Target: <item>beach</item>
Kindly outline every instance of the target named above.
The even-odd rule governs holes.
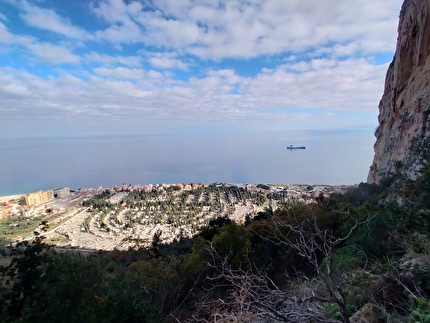
[[[18,194],[16,195],[0,196],[0,203],[2,203],[7,202],[11,200],[15,200],[20,198],[26,194]]]

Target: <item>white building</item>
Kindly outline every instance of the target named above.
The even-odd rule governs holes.
[[[60,198],[60,199],[68,197],[70,194],[70,189],[67,187],[63,187],[65,188],[57,188],[52,191],[54,191],[54,195],[56,198]]]

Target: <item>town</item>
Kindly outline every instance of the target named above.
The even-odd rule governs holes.
[[[275,209],[282,204],[313,203],[332,194],[346,191],[349,186],[260,184],[230,184],[220,183],[206,184],[193,183],[189,184],[122,185],[108,188],[102,187],[72,190],[67,187],[32,192],[17,198],[0,203],[1,227],[0,238],[8,242],[15,242],[32,239],[36,236],[43,235],[46,242],[57,246],[91,250],[125,250],[149,245],[155,236],[163,243],[168,243],[183,237],[191,237],[198,233],[214,219],[222,218],[241,223],[251,219],[260,212]]]

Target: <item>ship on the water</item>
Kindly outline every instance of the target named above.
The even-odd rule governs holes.
[[[306,149],[306,146],[300,146],[290,145],[286,147],[288,148],[286,149],[292,149],[290,150],[297,149]]]

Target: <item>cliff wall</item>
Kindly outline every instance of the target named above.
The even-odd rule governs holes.
[[[400,167],[408,177],[413,179],[420,169],[420,163],[412,147],[421,141],[429,140],[430,134],[430,0],[405,0],[401,9],[399,20],[397,45],[394,58],[390,65],[386,75],[385,88],[379,107],[379,125],[375,133],[376,141],[374,148],[375,152],[374,160],[369,172],[368,183],[378,183],[387,175],[394,172]]]

